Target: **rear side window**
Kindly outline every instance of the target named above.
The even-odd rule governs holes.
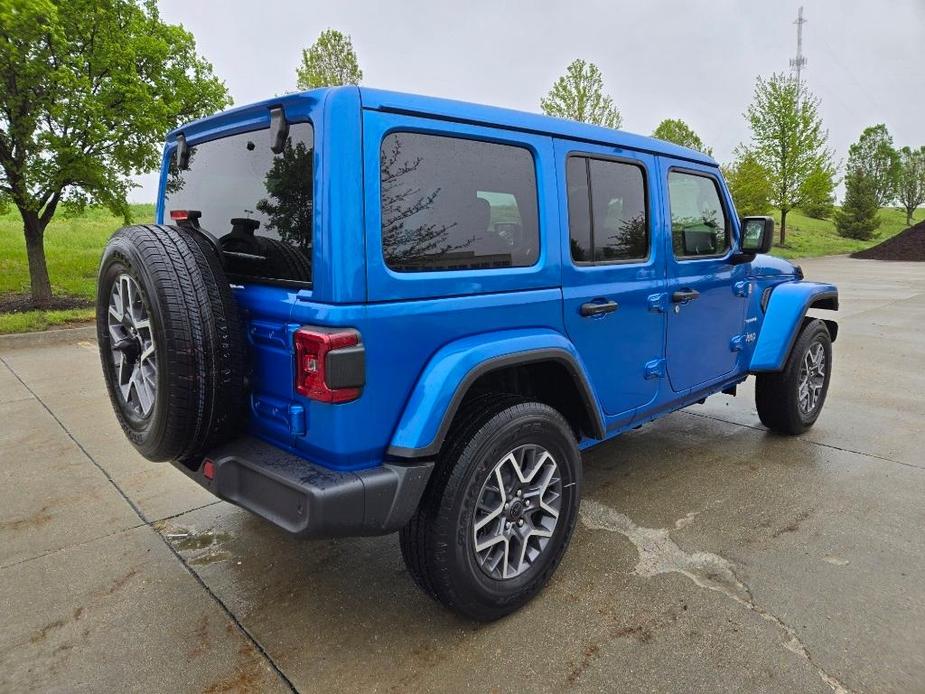
[[[626,162],[578,156],[570,156],[567,161],[566,180],[568,192],[570,241],[571,255],[575,262],[593,262],[636,261],[643,260],[648,256],[649,240],[646,204],[645,173],[640,166]]]
[[[668,176],[673,248],[675,256],[679,258],[688,258],[723,255],[729,247],[728,221],[721,201],[717,181],[709,176],[699,175],[672,170]]]
[[[537,261],[539,249],[535,168],[532,154],[525,148],[473,140],[416,133],[401,132],[388,134],[383,141],[380,155],[382,238],[383,255],[388,266],[397,271],[411,272],[531,266]]]
[[[261,279],[273,279],[306,282],[311,281],[311,268],[313,204],[313,129],[310,123],[295,123],[290,126],[289,136],[281,153],[275,154],[271,151],[269,130],[252,131],[205,142],[190,148],[188,169],[178,169],[175,150],[169,163],[164,202],[164,210],[196,210],[201,212],[200,225],[219,239],[226,268],[232,274]]]

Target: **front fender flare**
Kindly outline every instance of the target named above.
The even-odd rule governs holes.
[[[587,372],[573,344],[560,333],[547,329],[499,331],[470,336],[451,342],[436,352],[422,372],[407,403],[388,450],[388,455],[405,458],[432,456],[439,451],[457,409],[471,384],[480,376],[497,368],[540,361],[556,361],[564,365],[571,373],[591,414],[591,421],[599,438],[605,437],[602,411],[591,387]]]
[[[801,281],[783,283],[773,287],[758,338],[749,367],[750,372],[772,372],[782,370],[793,344],[796,339],[808,309],[814,306],[834,310],[838,309],[838,289],[831,284]]]

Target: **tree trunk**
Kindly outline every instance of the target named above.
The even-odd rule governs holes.
[[[32,305],[36,308],[47,308],[51,302],[52,294],[44,250],[44,237],[45,225],[35,212],[20,210],[24,225],[24,230],[31,284]]]
[[[780,246],[784,246],[786,239],[786,218],[788,210],[782,208],[781,213],[780,241]]]

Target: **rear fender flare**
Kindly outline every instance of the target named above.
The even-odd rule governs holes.
[[[573,344],[559,332],[546,329],[500,331],[470,336],[451,342],[436,352],[422,372],[409,398],[388,450],[390,457],[417,458],[435,455],[440,449],[456,411],[472,383],[485,373],[508,366],[545,361],[556,361],[566,367],[576,383],[598,438],[605,438],[602,412],[581,359]]]
[[[751,373],[764,372],[773,372],[782,370],[802,326],[807,312],[811,307],[838,311],[838,290],[833,284],[800,281],[782,283],[773,288],[765,310],[765,315],[751,360],[749,369]],[[829,326],[830,331],[834,336],[836,332]],[[834,322],[826,321],[827,325]]]

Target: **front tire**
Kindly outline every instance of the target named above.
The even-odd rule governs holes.
[[[758,374],[756,382],[756,406],[761,423],[775,432],[788,435],[798,435],[812,427],[821,412],[827,393],[831,376],[832,358],[831,336],[823,321],[816,319],[806,323],[794,344],[784,368],[781,372]]]
[[[522,607],[545,586],[560,562],[574,530],[580,498],[581,476],[580,458],[573,432],[559,412],[544,404],[507,396],[494,396],[494,403],[483,397],[467,408],[449,434],[419,511],[400,533],[401,549],[410,573],[421,588],[450,609],[466,617],[482,621],[496,620]]]

